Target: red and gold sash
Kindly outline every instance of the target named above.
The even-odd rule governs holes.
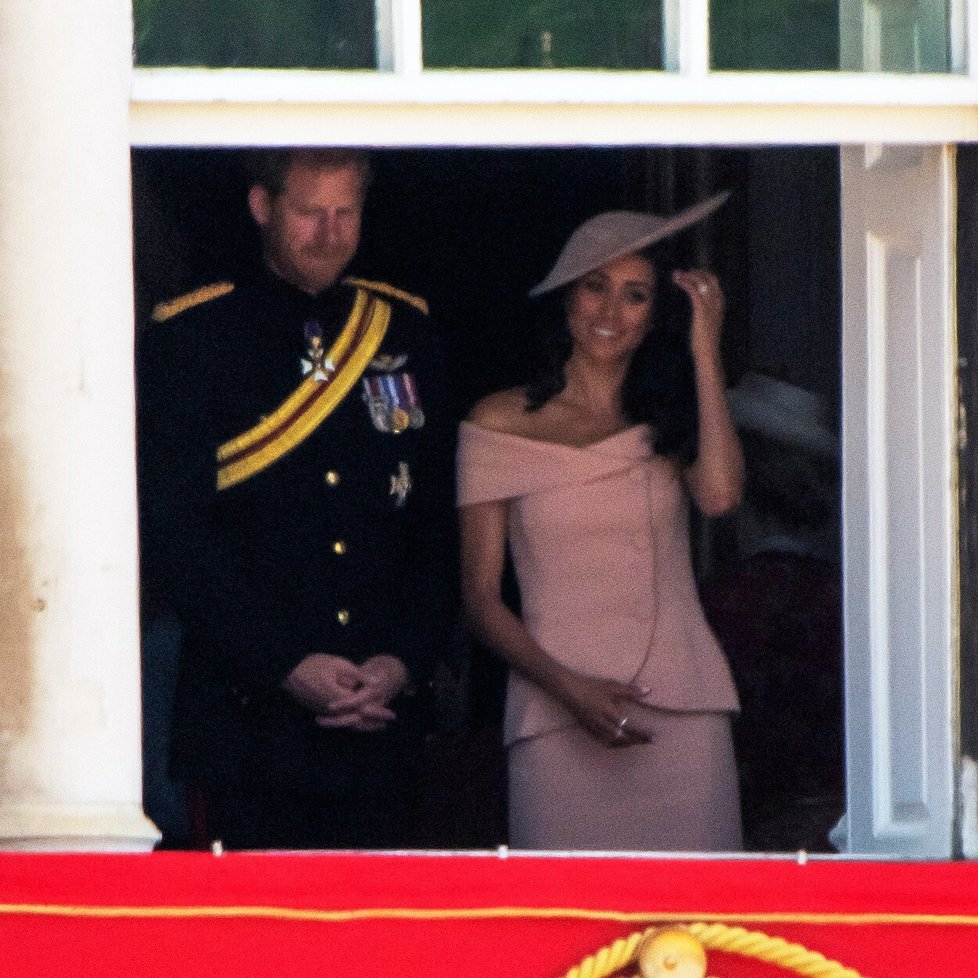
[[[295,391],[273,412],[252,428],[219,446],[217,453],[217,490],[221,491],[239,483],[265,469],[303,441],[327,418],[359,379],[380,346],[390,321],[391,306],[385,301],[358,287],[352,310],[341,332],[327,354],[335,370],[325,379],[315,380],[315,371],[310,372]]]

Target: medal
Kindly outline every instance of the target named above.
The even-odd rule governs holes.
[[[424,426],[425,417],[420,405],[416,386],[412,375],[404,372],[381,372],[362,377],[363,398],[368,408],[372,423],[377,430],[386,433],[399,434],[409,429],[418,429]]]
[[[400,407],[395,407],[390,413],[390,430],[397,435],[407,429],[410,425],[410,417],[407,411]]]
[[[364,376],[362,380],[363,392],[363,399],[367,407],[371,422],[376,430],[385,433],[391,433],[391,413],[386,394],[376,376]]]
[[[411,477],[408,464],[400,460],[397,474],[390,475],[389,496],[395,497],[395,506],[400,509],[404,506],[407,497],[413,487],[413,483]]]
[[[425,416],[421,406],[413,376],[411,373],[402,373],[402,378],[407,401],[407,409],[409,416],[411,428],[420,429],[425,423]]]
[[[387,433],[391,431],[391,419],[384,399],[376,396],[371,396],[366,398],[369,412],[371,420],[375,428],[379,431]]]

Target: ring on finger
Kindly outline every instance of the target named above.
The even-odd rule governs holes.
[[[619,721],[617,725],[615,734],[616,738],[621,738],[625,736],[625,729],[628,723],[628,719],[627,716],[623,716]]]

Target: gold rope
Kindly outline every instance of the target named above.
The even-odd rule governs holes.
[[[600,978],[610,975],[634,961],[639,945],[648,934],[656,929],[650,928],[646,931],[636,932],[601,949],[594,955],[590,956],[569,971],[564,978]]]
[[[858,972],[801,945],[761,933],[715,923],[693,922],[683,928],[695,936],[706,949],[723,951],[757,959],[786,969],[809,978],[863,978]],[[567,972],[564,978],[604,978],[635,962],[639,946],[646,937],[655,932],[657,928],[650,928],[644,931],[636,932],[600,950]]]

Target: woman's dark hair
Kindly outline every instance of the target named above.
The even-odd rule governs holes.
[[[693,361],[689,345],[688,306],[685,295],[671,296],[660,284],[667,279],[656,272],[653,318],[649,331],[633,355],[622,389],[622,409],[631,424],[646,423],[652,428],[654,452],[673,457],[687,465],[696,460],[698,415]],[[528,412],[537,410],[563,390],[566,383],[564,369],[573,347],[566,323],[565,302],[572,283],[558,293],[544,299],[539,322],[539,361],[526,387]],[[642,254],[646,258],[655,266],[648,254]]]

